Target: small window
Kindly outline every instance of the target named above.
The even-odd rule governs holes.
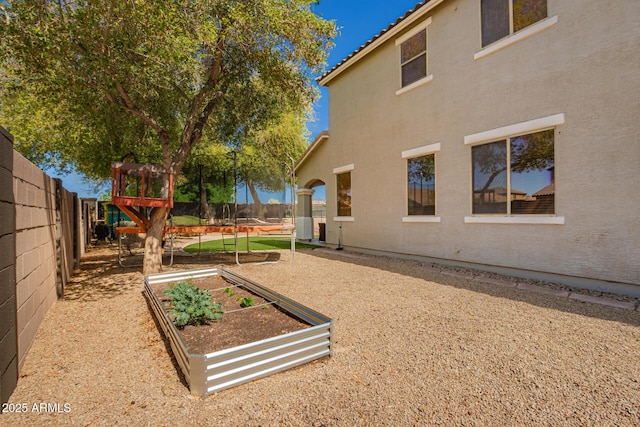
[[[482,42],[483,47],[523,29],[547,17],[547,0],[481,0]]]
[[[435,215],[435,153],[409,159],[407,160],[408,180],[408,215]]]
[[[352,192],[351,187],[351,171],[347,172],[336,174],[337,184],[337,215],[340,217],[349,217],[352,215],[351,210],[351,196]]]
[[[402,87],[405,87],[427,76],[427,38],[426,29],[420,31],[407,40],[401,43],[401,58],[402,80]]]
[[[472,147],[473,200],[472,205],[472,214],[495,214],[518,215],[555,214],[555,197],[554,128],[533,133],[513,137]]]

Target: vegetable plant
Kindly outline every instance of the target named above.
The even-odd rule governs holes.
[[[211,294],[208,290],[201,290],[190,281],[183,281],[173,285],[168,290],[163,291],[170,299],[170,303],[173,308],[170,310],[170,314],[174,317],[176,326],[181,328],[189,324],[194,325],[206,324],[210,320],[218,320],[223,316],[222,308],[222,304],[213,302]]]
[[[240,301],[240,306],[244,308],[252,306],[254,303],[254,299],[250,297],[241,297],[243,298],[238,298],[237,301]]]

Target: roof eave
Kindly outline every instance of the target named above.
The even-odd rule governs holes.
[[[319,85],[326,87],[329,82],[381,45],[420,19],[434,8],[446,0],[431,0],[421,6],[400,21],[390,25],[387,29],[382,30],[379,34],[355,51],[348,57],[331,70],[316,79]]]
[[[324,140],[329,139],[329,130],[324,130],[317,135],[314,140],[305,151],[302,155],[300,159],[295,163],[294,168],[295,172],[306,160],[312,153]]]

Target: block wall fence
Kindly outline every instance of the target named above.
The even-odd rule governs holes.
[[[5,129],[0,126],[0,399],[2,403],[7,402],[17,383],[18,374],[40,326],[48,310],[63,294],[65,285],[73,272],[79,265],[79,261],[85,249],[86,227],[84,227],[82,202],[77,195],[64,189],[61,180],[53,179],[13,149],[13,136]]]

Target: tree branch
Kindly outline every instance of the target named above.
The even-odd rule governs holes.
[[[118,99],[110,93],[105,91],[106,98],[112,103],[126,110],[131,112],[140,118],[153,129],[157,133],[164,148],[164,146],[169,144],[169,132],[160,125],[156,120],[151,117],[143,110],[137,108],[135,104],[124,87],[119,82],[115,81],[114,76],[110,74],[114,83],[120,99]]]
[[[215,58],[211,58],[211,63],[207,70],[208,77],[205,83],[193,100],[189,111],[186,125],[183,132],[182,138],[183,144],[187,141],[191,141],[196,124],[201,119],[200,110],[208,95],[212,92],[222,73],[222,51],[224,47],[224,40],[220,39],[216,45],[215,54]],[[208,46],[207,50],[212,50]],[[217,93],[213,99],[216,99]]]
[[[182,168],[187,158],[188,154],[202,137],[203,129],[207,122],[210,115],[224,96],[224,92],[220,90],[209,100],[202,113],[194,123],[191,131],[188,135],[188,139],[185,139],[186,134],[184,132],[180,146],[173,157],[171,165],[175,173],[178,173]]]

